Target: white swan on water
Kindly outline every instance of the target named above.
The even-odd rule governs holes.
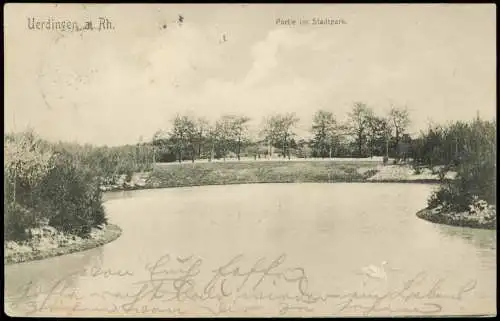
[[[362,268],[363,274],[372,278],[379,279],[387,280],[387,274],[385,268],[385,267],[388,263],[387,261],[383,261],[380,266],[370,265]]]

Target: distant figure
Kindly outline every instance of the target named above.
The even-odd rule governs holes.
[[[184,17],[183,16],[179,14],[178,17],[178,24],[181,25],[182,25],[183,21],[184,21]]]

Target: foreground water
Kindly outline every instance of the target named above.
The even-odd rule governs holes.
[[[158,316],[235,315],[401,315],[496,314],[496,232],[438,225],[418,219],[414,214],[424,206],[433,186],[420,184],[274,184],[215,186],[139,191],[108,194],[106,208],[111,221],[123,228],[123,235],[117,240],[100,248],[55,258],[5,267],[6,312],[12,315]],[[373,264],[380,270],[371,277],[362,273],[362,268]],[[382,260],[388,263],[381,268]]]

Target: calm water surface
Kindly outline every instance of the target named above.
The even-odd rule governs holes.
[[[12,315],[86,315],[90,316],[243,315],[409,315],[436,314],[496,314],[496,232],[439,225],[418,219],[414,214],[424,207],[433,186],[420,184],[272,184],[216,186],[137,191],[109,194],[105,205],[111,221],[123,228],[123,234],[118,240],[96,249],[40,261],[6,266],[5,273],[7,302],[6,311]],[[378,279],[362,273],[362,268],[370,265],[379,266]]]

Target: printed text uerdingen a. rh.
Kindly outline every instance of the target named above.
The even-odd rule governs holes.
[[[27,26],[29,30],[40,31],[78,32],[79,31],[95,31],[114,30],[114,25],[109,18],[105,17],[99,17],[96,21],[92,21],[78,22],[73,20],[67,19],[59,19],[52,17],[47,18],[43,18],[27,17]]]

